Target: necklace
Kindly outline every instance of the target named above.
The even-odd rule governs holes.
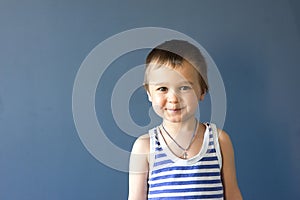
[[[196,121],[194,131],[190,141],[187,147],[185,148],[181,146],[181,145],[176,142],[176,141],[169,133],[165,128],[162,122],[162,127],[165,132],[168,136],[180,149],[184,151],[183,155],[183,159],[187,159],[188,155],[187,152],[189,149],[193,141],[196,134],[196,131],[198,126],[197,119]]]

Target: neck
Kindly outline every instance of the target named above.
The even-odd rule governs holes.
[[[170,135],[175,136],[179,133],[184,132],[193,132],[195,127],[195,123],[199,123],[198,122],[195,118],[192,118],[188,120],[183,122],[172,122],[165,120],[163,121],[163,125],[167,131],[168,131]]]

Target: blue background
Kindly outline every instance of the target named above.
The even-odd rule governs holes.
[[[300,3],[296,0],[263,0],[241,1],[236,0],[222,1],[153,1],[149,2],[131,1],[103,1],[89,0],[85,1],[71,0],[59,1],[27,0],[23,1],[9,0],[0,0],[0,172],[0,200],[64,199],[127,199],[128,174],[107,167],[94,158],[85,148],[80,140],[75,127],[72,114],[72,92],[75,76],[83,60],[95,46],[110,36],[132,28],[150,26],[170,28],[184,33],[196,40],[207,50],[217,64],[225,84],[227,97],[227,115],[224,128],[231,136],[236,152],[237,173],[240,187],[245,199],[299,199],[300,171],[300,118],[299,109],[300,95],[299,91],[300,23]],[[125,67],[121,70],[112,66],[107,71],[102,81],[108,81],[107,87],[97,87],[97,112],[107,109],[107,116],[98,116],[105,129],[112,133],[108,136],[115,144],[129,151],[134,139],[123,133],[114,123],[109,110],[111,90],[114,83],[109,81],[116,80],[132,66],[143,63],[147,50],[135,52],[121,58]],[[144,98],[145,94],[140,88],[135,94],[130,107],[133,117],[140,125],[147,124],[148,117],[143,117],[149,106]]]

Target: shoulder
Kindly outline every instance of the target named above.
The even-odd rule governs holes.
[[[130,171],[132,174],[135,173],[144,173],[148,171],[149,164],[150,140],[148,133],[137,138],[133,145],[130,157]]]
[[[133,145],[132,149],[132,153],[147,154],[150,152],[150,137],[148,133],[146,134],[145,134],[137,138]]]
[[[230,157],[233,156],[233,148],[232,144],[231,139],[227,132],[223,130],[219,129],[218,130],[218,140],[220,145],[221,153],[222,151],[222,156],[224,156],[229,155]]]
[[[230,145],[228,146],[232,145],[231,142],[230,136],[223,130],[218,128],[217,127],[215,124],[211,124],[211,127],[214,133],[214,137],[218,140],[217,141],[221,147],[222,150],[222,147],[226,146]]]
[[[218,129],[218,138],[221,145],[223,144],[224,145],[228,145],[230,143],[231,145],[231,141],[230,137],[227,132],[223,130],[218,128],[217,131]]]
[[[225,198],[228,199],[242,199],[242,196],[240,191],[238,185],[236,177],[235,161],[234,156],[234,151],[232,143],[229,135],[223,130],[218,129],[219,135],[219,142],[223,160],[222,172],[224,188],[225,188]]]
[[[149,170],[149,165],[148,156],[150,149],[150,138],[148,134],[145,134],[137,138],[133,145],[130,158],[129,171],[129,190],[128,199],[146,199],[147,197],[147,182]]]

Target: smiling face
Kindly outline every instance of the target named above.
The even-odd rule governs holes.
[[[201,92],[199,81],[199,77],[197,72],[192,65],[187,62],[183,62],[180,66],[176,66],[175,68],[164,66],[157,68],[152,68],[148,73],[148,97],[151,102],[155,112],[161,117],[165,120],[172,122],[182,122],[186,121],[190,119],[194,119],[196,111],[198,107],[198,101],[203,99],[205,94]]]

